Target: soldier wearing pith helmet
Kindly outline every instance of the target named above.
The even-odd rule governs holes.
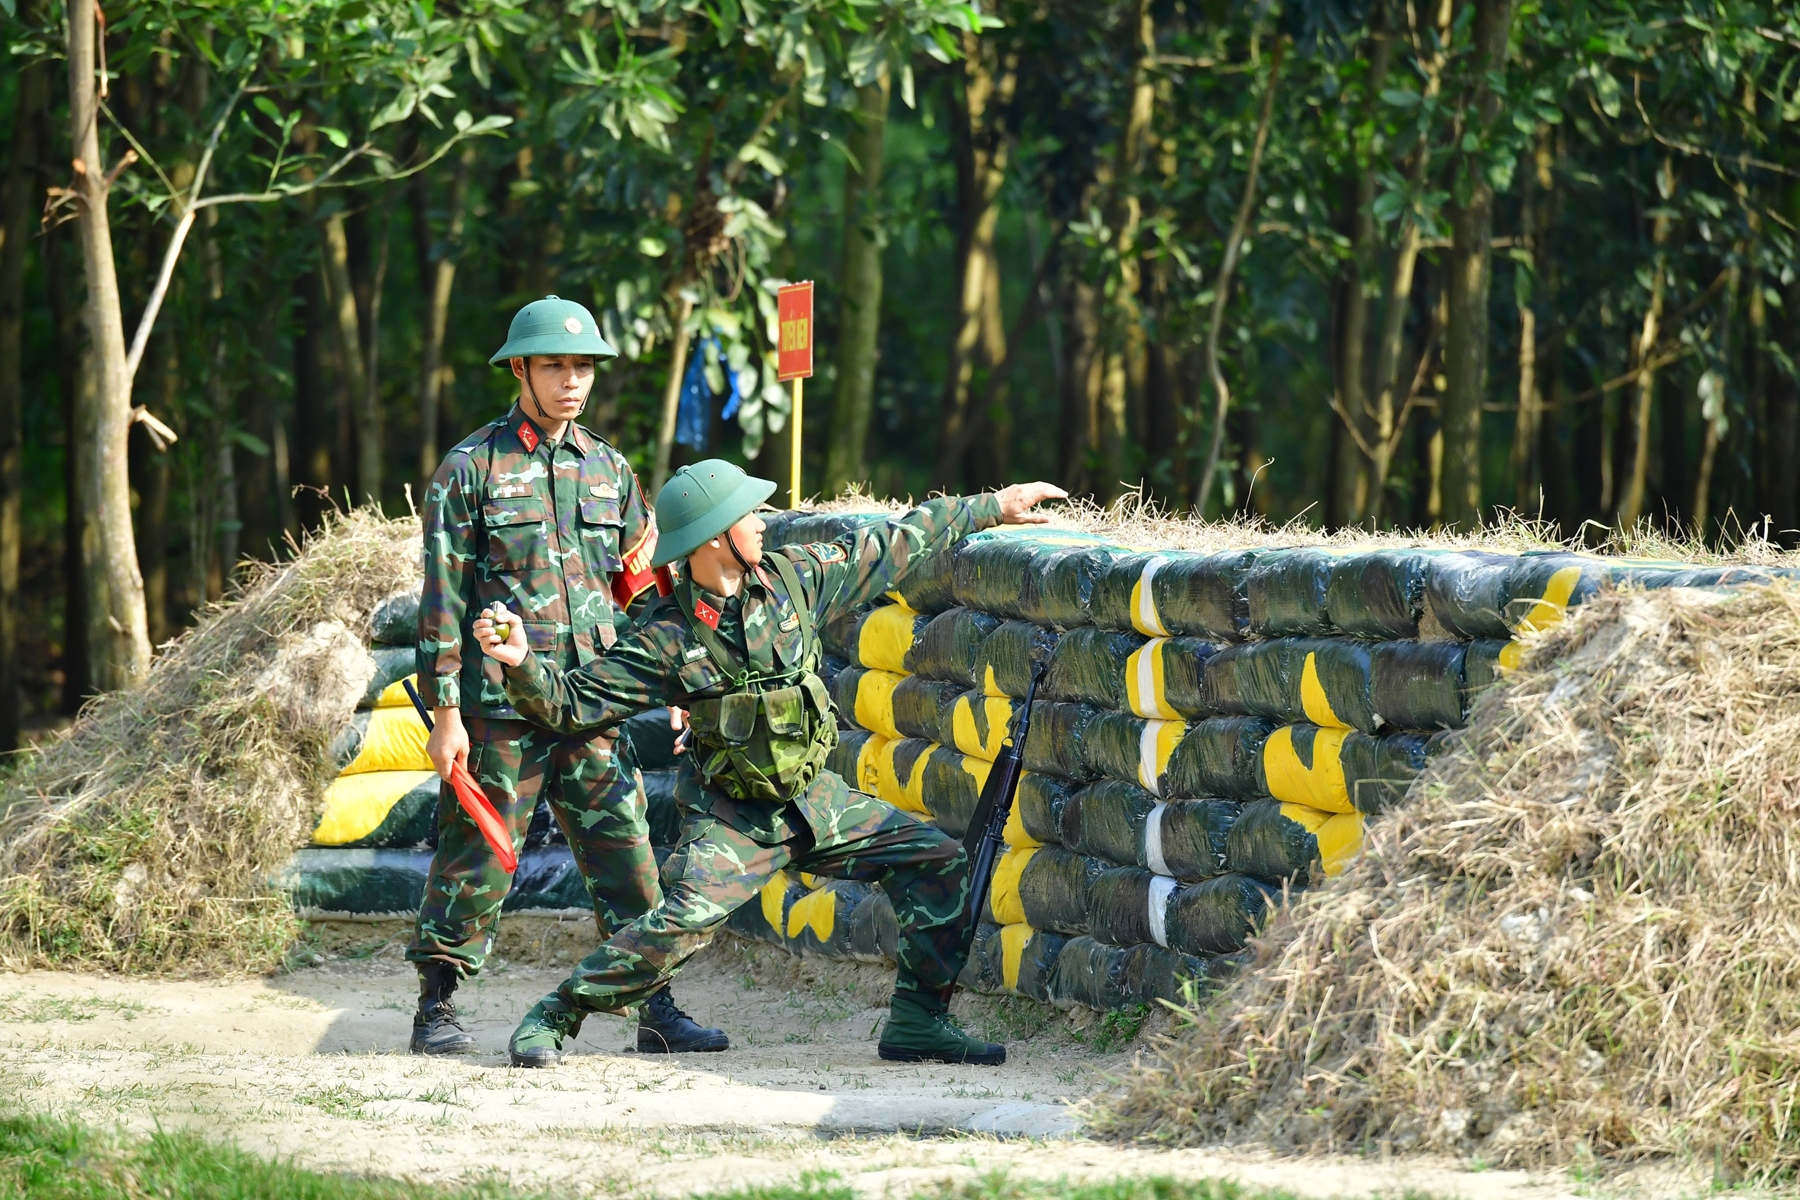
[[[512,626],[512,609],[492,605],[472,627],[485,653],[503,664],[506,693],[524,714],[550,728],[610,727],[635,712],[670,703],[688,708],[693,742],[676,775],[683,822],[678,848],[662,867],[663,902],[613,935],[526,1015],[511,1039],[508,1056],[516,1066],[552,1067],[588,1012],[614,1010],[658,989],[779,871],[788,868],[834,878],[879,882],[892,900],[899,931],[896,984],[877,1053],[886,1060],[999,1064],[1006,1050],[962,1031],[948,1013],[949,1000],[967,955],[967,858],[958,840],[853,787],[825,765],[837,738],[836,716],[819,672],[821,627],[892,590],[970,533],[998,523],[1041,523],[1031,508],[1064,492],[1046,483],[1022,484],[978,497],[942,497],[831,542],[763,551],[763,523],[754,511],[776,486],[717,459],[682,468],[658,494],[657,515],[666,530],[655,561],[684,560],[680,580],[608,655],[570,671],[539,653]]]
[[[509,367],[518,382],[517,398],[505,415],[473,432],[445,456],[423,499],[424,573],[417,656],[420,689],[436,717],[427,749],[441,777],[459,760],[473,773],[520,847],[539,799],[547,799],[589,893],[602,940],[660,900],[642,793],[628,741],[591,729],[552,730],[524,718],[507,699],[497,664],[481,655],[470,628],[483,607],[500,602],[521,615],[521,635],[546,658],[571,671],[603,656],[632,624],[627,611],[655,588],[657,527],[632,468],[617,450],[577,421],[591,392],[597,360],[615,355],[585,305],[549,295],[520,309],[491,364]],[[437,846],[408,958],[419,966],[420,996],[411,1045],[414,1054],[476,1053],[479,1045],[458,1020],[450,994],[483,966],[511,879],[460,805],[446,798],[439,803]],[[724,1050],[726,1035],[688,1020],[665,989],[646,999],[640,1012],[640,1051]]]

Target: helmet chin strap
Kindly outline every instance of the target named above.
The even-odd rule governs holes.
[[[735,525],[725,533],[726,541],[734,557],[748,575],[755,576],[756,568],[746,560],[736,542]]]

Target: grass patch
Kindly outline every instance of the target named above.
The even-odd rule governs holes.
[[[25,998],[22,993],[13,992],[0,997],[0,1021],[26,1023],[47,1023],[51,1022],[82,1023],[94,1020],[103,1015],[113,1015],[127,1021],[168,1010],[134,1000],[122,1000],[97,996],[77,997],[45,997]]]
[[[308,1170],[285,1161],[264,1159],[229,1144],[219,1144],[193,1133],[165,1131],[137,1139],[74,1124],[31,1117],[0,1118],[0,1200],[29,1197],[44,1200],[108,1200],[121,1196],[168,1196],[199,1200],[549,1200],[569,1193],[515,1188],[500,1180],[451,1187]],[[970,1182],[927,1186],[911,1193],[911,1200],[1293,1200],[1289,1193],[1246,1188],[1220,1180],[1173,1180],[1163,1176],[1084,1183],[1016,1179],[997,1171]],[[804,1172],[791,1182],[699,1196],[693,1200],[858,1200],[852,1184],[836,1171]]]

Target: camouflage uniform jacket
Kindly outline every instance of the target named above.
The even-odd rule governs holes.
[[[667,595],[604,657],[569,672],[535,654],[504,671],[507,694],[523,717],[552,730],[612,725],[641,710],[726,695],[734,686],[695,635],[675,595]],[[829,543],[787,547],[773,552],[791,560],[816,628],[896,587],[914,567],[952,549],[965,535],[1000,522],[999,500],[991,494],[973,498],[944,497]],[[738,595],[728,599],[694,587],[695,614],[755,671],[798,667],[814,648],[802,644],[802,625],[775,581],[778,573],[770,567],[747,579]],[[687,754],[677,780],[677,799],[685,810],[709,813],[759,843],[776,844],[791,836],[786,806],[744,799],[701,784]],[[842,783],[825,772],[792,801],[815,833],[833,827],[832,795],[842,796]]]
[[[655,520],[626,458],[597,435],[574,423],[559,442],[547,441],[516,404],[504,417],[480,428],[448,453],[428,488],[423,508],[424,574],[417,658],[423,693],[432,706],[460,706],[465,716],[505,719],[519,715],[507,701],[498,662],[481,654],[470,629],[482,608],[498,600],[522,617],[530,647],[567,670],[591,662],[630,627],[625,606],[659,579],[649,566],[656,542]]]

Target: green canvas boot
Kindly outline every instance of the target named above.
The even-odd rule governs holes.
[[[979,1065],[999,1065],[1006,1061],[1004,1045],[984,1042],[963,1032],[941,1003],[923,999],[913,994],[896,992],[890,1002],[890,1015],[879,1043],[879,1057],[885,1061],[963,1063]]]
[[[582,1013],[571,1011],[558,995],[553,994],[537,1002],[515,1030],[509,1042],[509,1059],[512,1066],[528,1068],[548,1068],[560,1064],[563,1040],[578,1033],[582,1023]]]

